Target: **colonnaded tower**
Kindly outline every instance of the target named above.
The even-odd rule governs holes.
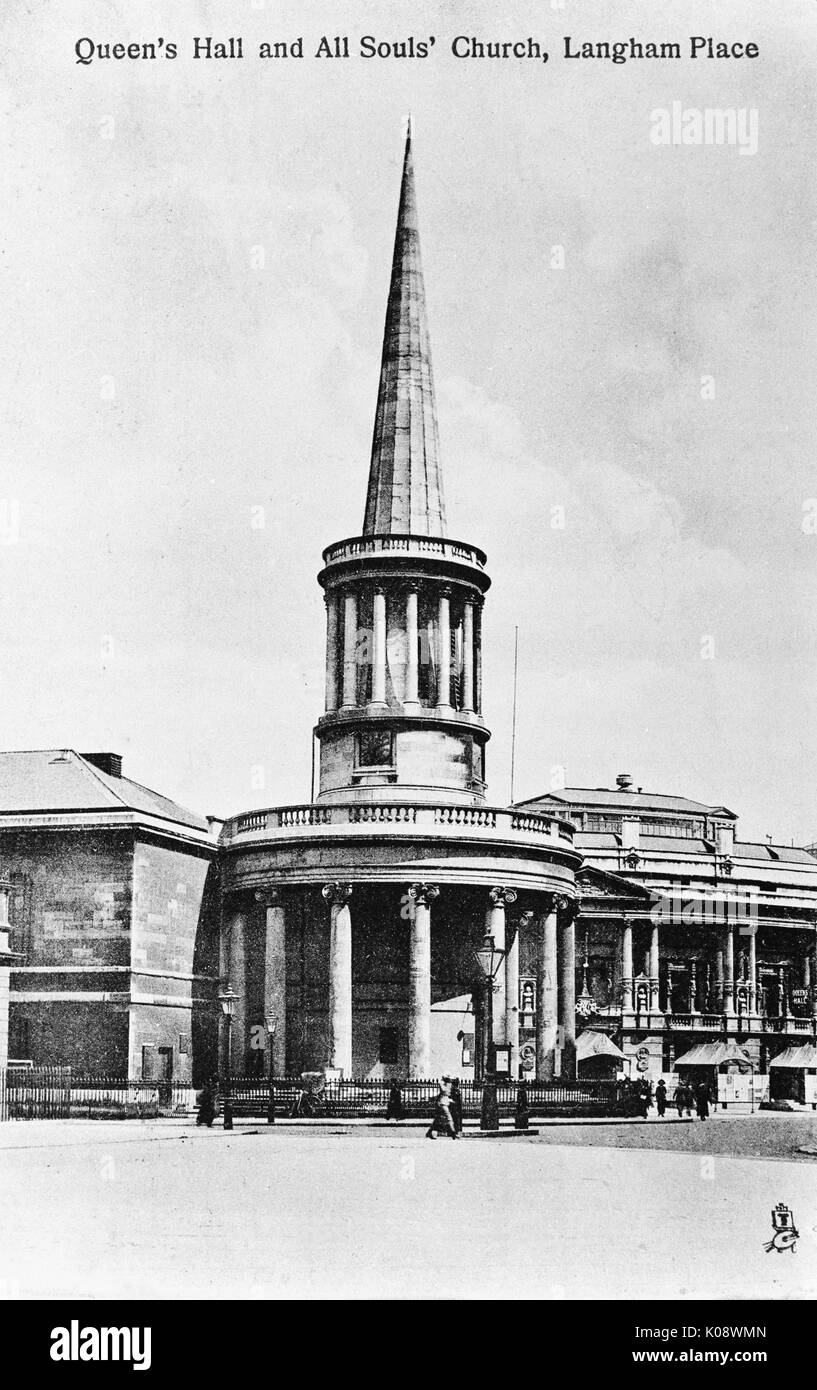
[[[481,667],[483,602],[490,583],[482,550],[448,536],[409,130],[407,135],[362,534],[328,547],[320,574],[327,614],[325,709],[315,729],[320,748],[318,793],[313,803],[244,813],[224,825],[224,932],[222,972],[238,996],[234,1025],[233,1070],[272,1065],[278,1076],[326,1066],[349,1076],[418,1077],[448,1073],[477,1078],[500,1057],[517,1077],[521,1059],[541,1077],[575,1074],[575,871],[582,858],[573,846],[573,825],[550,815],[487,806]],[[475,954],[488,934],[502,958],[489,1002]]]

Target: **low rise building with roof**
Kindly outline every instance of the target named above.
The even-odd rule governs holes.
[[[122,775],[121,757],[108,753],[82,755],[70,749],[0,752],[0,860],[6,905],[10,984],[8,1011],[9,1055],[14,1059],[134,1078],[191,1080],[194,1046],[204,1066],[215,1061],[218,931],[216,845],[206,820]]]

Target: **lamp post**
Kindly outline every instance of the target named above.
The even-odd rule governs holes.
[[[494,979],[506,953],[495,945],[494,938],[486,933],[480,947],[474,951],[474,957],[484,989],[483,1026],[483,1087],[480,1128],[484,1130],[499,1130],[499,1123],[496,1076],[495,1071],[495,1051],[493,1041],[493,1005]]]
[[[232,1023],[235,1006],[239,996],[234,992],[228,982],[226,989],[221,992],[218,997],[220,1006],[225,1020],[226,1034],[226,1067],[223,1128],[227,1130],[233,1130],[233,1118],[231,1088],[232,1039]]]
[[[275,1031],[275,1018],[271,1015],[265,1015],[265,1021],[268,1038],[269,1060],[269,1093],[267,1113],[267,1124],[274,1124],[275,1120],[274,1103],[274,1065],[273,1042]]]

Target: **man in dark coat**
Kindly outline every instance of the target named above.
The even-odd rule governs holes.
[[[213,1077],[205,1083],[200,1095],[196,1125],[212,1127],[217,1111],[218,1077]]]
[[[400,1121],[404,1119],[406,1114],[403,1103],[402,1091],[399,1084],[396,1080],[391,1083],[388,1100],[386,1114],[386,1120],[393,1119]]]
[[[708,1084],[702,1079],[698,1084],[695,1090],[695,1098],[697,1114],[700,1120],[705,1120],[709,1116],[709,1104],[710,1098]]]
[[[667,1097],[667,1092],[666,1085],[662,1077],[657,1084],[655,1092],[655,1097],[658,1116],[663,1119],[666,1111]]]

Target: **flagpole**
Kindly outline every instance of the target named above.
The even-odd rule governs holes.
[[[515,765],[516,730],[517,703],[518,667],[518,625],[515,626],[514,653],[513,696],[511,752],[510,785],[510,802],[513,803],[514,797]]]

